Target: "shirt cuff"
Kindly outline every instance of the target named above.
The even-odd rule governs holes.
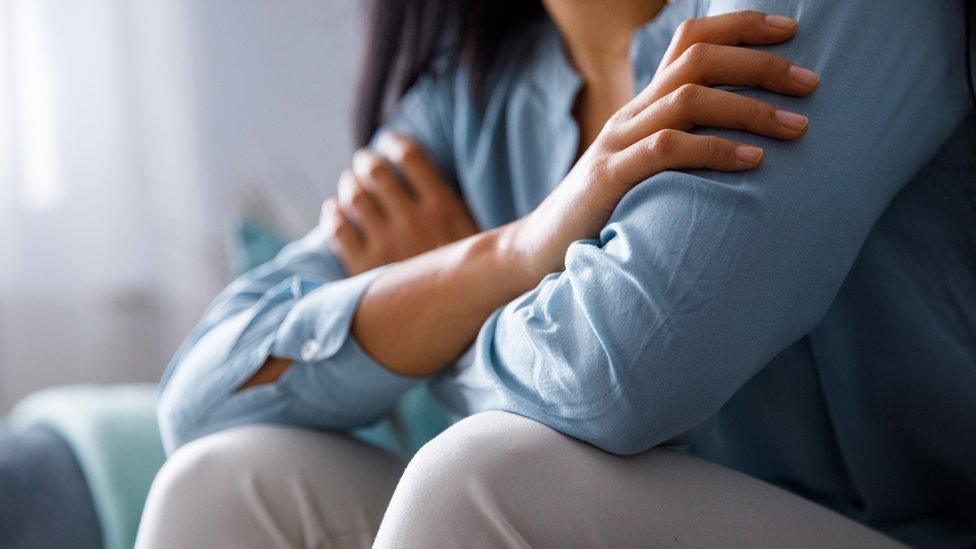
[[[350,333],[350,326],[361,297],[371,283],[387,269],[384,267],[318,287],[300,298],[281,324],[270,350],[270,355],[292,359],[296,364],[283,380],[290,390],[312,402],[357,402],[365,408],[385,408],[388,400],[393,399],[422,380],[398,375],[379,364],[360,347]],[[357,411],[347,408],[335,411],[357,415]],[[323,392],[330,394],[331,398],[323,399]]]
[[[272,355],[291,359],[296,362],[310,363],[319,362],[333,356],[343,345],[348,337],[351,323],[361,297],[372,281],[387,269],[379,268],[351,277],[322,285],[305,294],[306,290],[302,284],[293,289],[297,303],[291,309],[281,324],[270,350]]]

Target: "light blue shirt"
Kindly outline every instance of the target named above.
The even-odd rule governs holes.
[[[491,315],[460,362],[430,382],[433,392],[461,415],[495,408],[522,414],[616,454],[638,453],[704,424],[688,451],[773,482],[913,543],[976,543],[976,143],[966,82],[962,1],[705,0],[673,4],[634,36],[631,58],[640,88],[649,82],[677,24],[685,18],[749,9],[795,16],[801,27],[794,40],[768,48],[823,75],[819,91],[810,98],[791,98],[751,88],[737,91],[810,116],[810,133],[793,143],[721,130],[703,130],[762,145],[766,151],[764,166],[744,173],[666,172],[653,176],[628,193],[597,240],[575,242],[566,253],[566,268]],[[159,415],[167,449],[232,425],[262,421],[343,430],[368,424],[384,414],[404,391],[420,382],[395,375],[366,356],[348,330],[361,294],[382,269],[348,278],[316,230],[242,278],[222,293],[174,359],[164,379]],[[482,228],[496,227],[529,212],[559,183],[574,161],[579,137],[571,106],[581,85],[550,22],[506,43],[480,109],[470,94],[464,69],[449,63],[422,78],[407,95],[387,127],[418,139],[457,185]],[[270,354],[296,360],[278,383],[236,392]]]

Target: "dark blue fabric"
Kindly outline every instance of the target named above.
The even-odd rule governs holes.
[[[0,427],[0,547],[5,549],[69,547],[79,549],[103,547],[102,538],[93,501],[83,473],[71,449],[63,439],[51,429],[39,426],[26,430],[13,430]]]

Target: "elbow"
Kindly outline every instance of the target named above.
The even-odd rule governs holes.
[[[171,374],[164,381],[157,403],[156,413],[158,426],[165,451],[169,454],[185,444],[205,435],[218,431],[217,418],[225,416],[228,401],[232,400],[234,392],[225,377],[211,375],[217,371],[229,369],[230,365],[214,356],[205,356],[193,349],[183,357],[179,357],[170,367]]]
[[[556,398],[556,416],[545,422],[558,430],[612,454],[623,456],[639,454],[661,445],[686,445],[707,428],[708,420],[716,409],[716,403],[709,399],[696,400],[687,396],[676,386],[673,391],[666,391],[662,394],[638,383],[631,377],[616,375],[616,385],[590,385],[583,394],[561,395]]]
[[[648,439],[633,432],[622,430],[616,430],[603,427],[592,429],[588,429],[584,427],[572,435],[610,454],[621,456],[627,456],[639,454],[653,447],[653,443],[648,442]]]
[[[659,446],[684,446],[690,443],[710,426],[711,422],[706,420],[690,427],[681,427],[661,422],[658,418],[642,416],[638,417],[623,416],[615,419],[614,425],[601,424],[579,427],[575,437],[611,454],[622,456],[637,455]]]
[[[567,426],[566,433],[611,454],[622,456],[636,455],[667,442],[675,437],[665,426],[643,415],[629,412],[617,412],[602,416],[598,420],[580,421],[572,421]]]
[[[157,421],[165,452],[169,455],[180,447],[200,436],[201,426],[192,413],[190,404],[186,398],[175,391],[164,388],[157,405]]]
[[[157,405],[157,420],[164,449],[168,455],[186,444],[194,440],[219,431],[241,425],[256,423],[286,423],[273,399],[259,406],[243,406],[239,399],[242,396],[250,396],[233,390],[208,398],[202,398],[198,395],[170,387],[165,387]]]

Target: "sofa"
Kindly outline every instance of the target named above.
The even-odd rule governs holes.
[[[0,522],[0,547],[7,549],[45,547],[59,547],[124,549],[133,546],[146,497],[153,479],[165,460],[155,412],[158,387],[154,384],[88,385],[53,387],[28,396],[0,424]],[[354,432],[350,435],[408,458],[424,444],[452,423],[454,418],[420,385],[403,396],[390,415],[375,424]],[[245,219],[236,228],[231,249],[236,270],[245,270],[272,258],[286,242],[260,224]]]

